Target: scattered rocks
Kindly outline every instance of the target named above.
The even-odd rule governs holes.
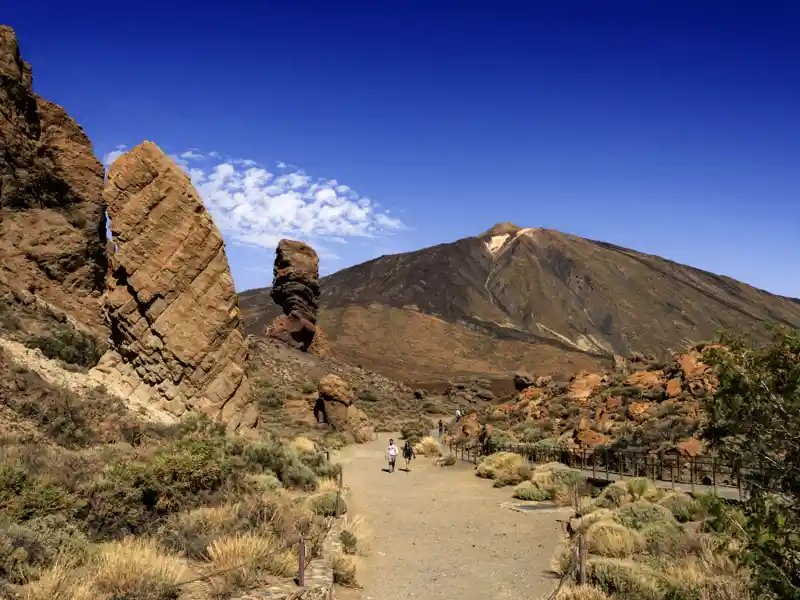
[[[112,274],[106,300],[114,345],[94,370],[95,376],[123,389],[126,395],[151,398],[168,411],[178,416],[187,410],[201,411],[225,422],[233,429],[256,426],[258,409],[248,403],[248,385],[244,365],[247,353],[239,316],[238,301],[221,236],[186,174],[153,143],[144,142],[122,156],[110,167],[104,197],[107,204],[113,238],[117,248],[112,258]]]
[[[309,245],[298,241],[284,239],[279,242],[276,251],[273,285],[271,295],[275,303],[282,307],[285,316],[280,318],[269,328],[268,335],[307,352],[315,340],[317,309],[320,294],[319,277],[319,262],[317,254]]]

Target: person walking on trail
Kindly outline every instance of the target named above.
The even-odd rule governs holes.
[[[443,436],[444,425],[442,420],[441,418],[438,422],[438,428],[439,438],[442,438]]]
[[[455,416],[456,422],[460,421],[462,415],[461,410],[462,409],[458,408],[456,410]]]
[[[403,455],[406,465],[406,471],[410,471],[410,463],[413,458],[415,458],[415,454],[410,440],[406,440],[403,450]]]
[[[391,472],[395,472],[395,467],[398,450],[397,446],[395,444],[393,439],[389,439],[389,445],[387,449],[387,457],[389,465]]]

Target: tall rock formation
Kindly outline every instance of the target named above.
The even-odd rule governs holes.
[[[14,297],[28,304],[36,300],[67,314],[99,334],[105,330],[99,298],[104,288],[107,265],[105,251],[105,219],[102,195],[104,170],[99,160],[94,156],[91,143],[80,127],[58,106],[36,96],[32,90],[32,73],[30,65],[22,60],[15,33],[10,27],[0,26],[0,286],[11,290]]]
[[[249,389],[244,370],[246,347],[241,327],[237,296],[220,234],[186,174],[153,143],[144,142],[119,158],[110,168],[104,194],[116,250],[112,258],[112,274],[106,298],[114,349],[106,354],[95,369],[95,375],[111,382],[122,378],[127,389],[117,391],[133,396],[137,404],[157,401],[160,407],[177,416],[188,410],[201,411],[227,423],[232,429],[255,426],[258,414],[256,407],[248,404]]]
[[[278,318],[269,329],[269,335],[304,351],[308,351],[311,347],[317,331],[316,323],[318,303],[320,294],[319,277],[319,262],[317,254],[308,244],[283,238],[277,246],[274,267],[274,277],[271,297],[283,310],[284,316]]]

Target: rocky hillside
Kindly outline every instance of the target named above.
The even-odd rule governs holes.
[[[18,328],[40,330],[52,319],[71,319],[78,325],[97,333],[106,331],[99,300],[104,289],[107,266],[104,204],[102,199],[104,170],[99,160],[94,156],[91,143],[82,130],[60,107],[34,94],[31,66],[22,59],[16,36],[11,28],[0,25],[0,258],[0,304],[15,307],[0,310],[0,327],[13,329]]]
[[[325,331],[334,353],[397,376],[420,380],[440,378],[446,370],[500,375],[521,368],[543,374],[561,369],[591,368],[614,354],[649,353],[664,356],[691,343],[711,338],[722,325],[752,332],[762,320],[800,327],[800,302],[765,292],[740,282],[651,255],[546,229],[521,228],[504,222],[477,236],[408,253],[381,257],[322,278],[320,325]],[[240,295],[247,333],[260,335],[276,310],[270,307],[268,290],[251,290]]]

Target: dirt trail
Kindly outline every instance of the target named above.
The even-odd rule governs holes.
[[[548,595],[557,583],[547,571],[550,559],[563,534],[556,518],[566,519],[569,509],[540,510],[522,513],[501,507],[499,503],[511,501],[511,488],[494,489],[489,482],[475,477],[471,466],[465,463],[447,468],[436,467],[431,459],[421,457],[413,461],[409,472],[386,473],[384,455],[389,435],[383,434],[372,443],[347,447],[337,459],[343,464],[350,514],[365,516],[371,530],[370,551],[359,571],[359,579],[364,588],[360,593],[345,596],[365,600],[397,600],[405,598],[456,598],[460,600],[531,600]]]

